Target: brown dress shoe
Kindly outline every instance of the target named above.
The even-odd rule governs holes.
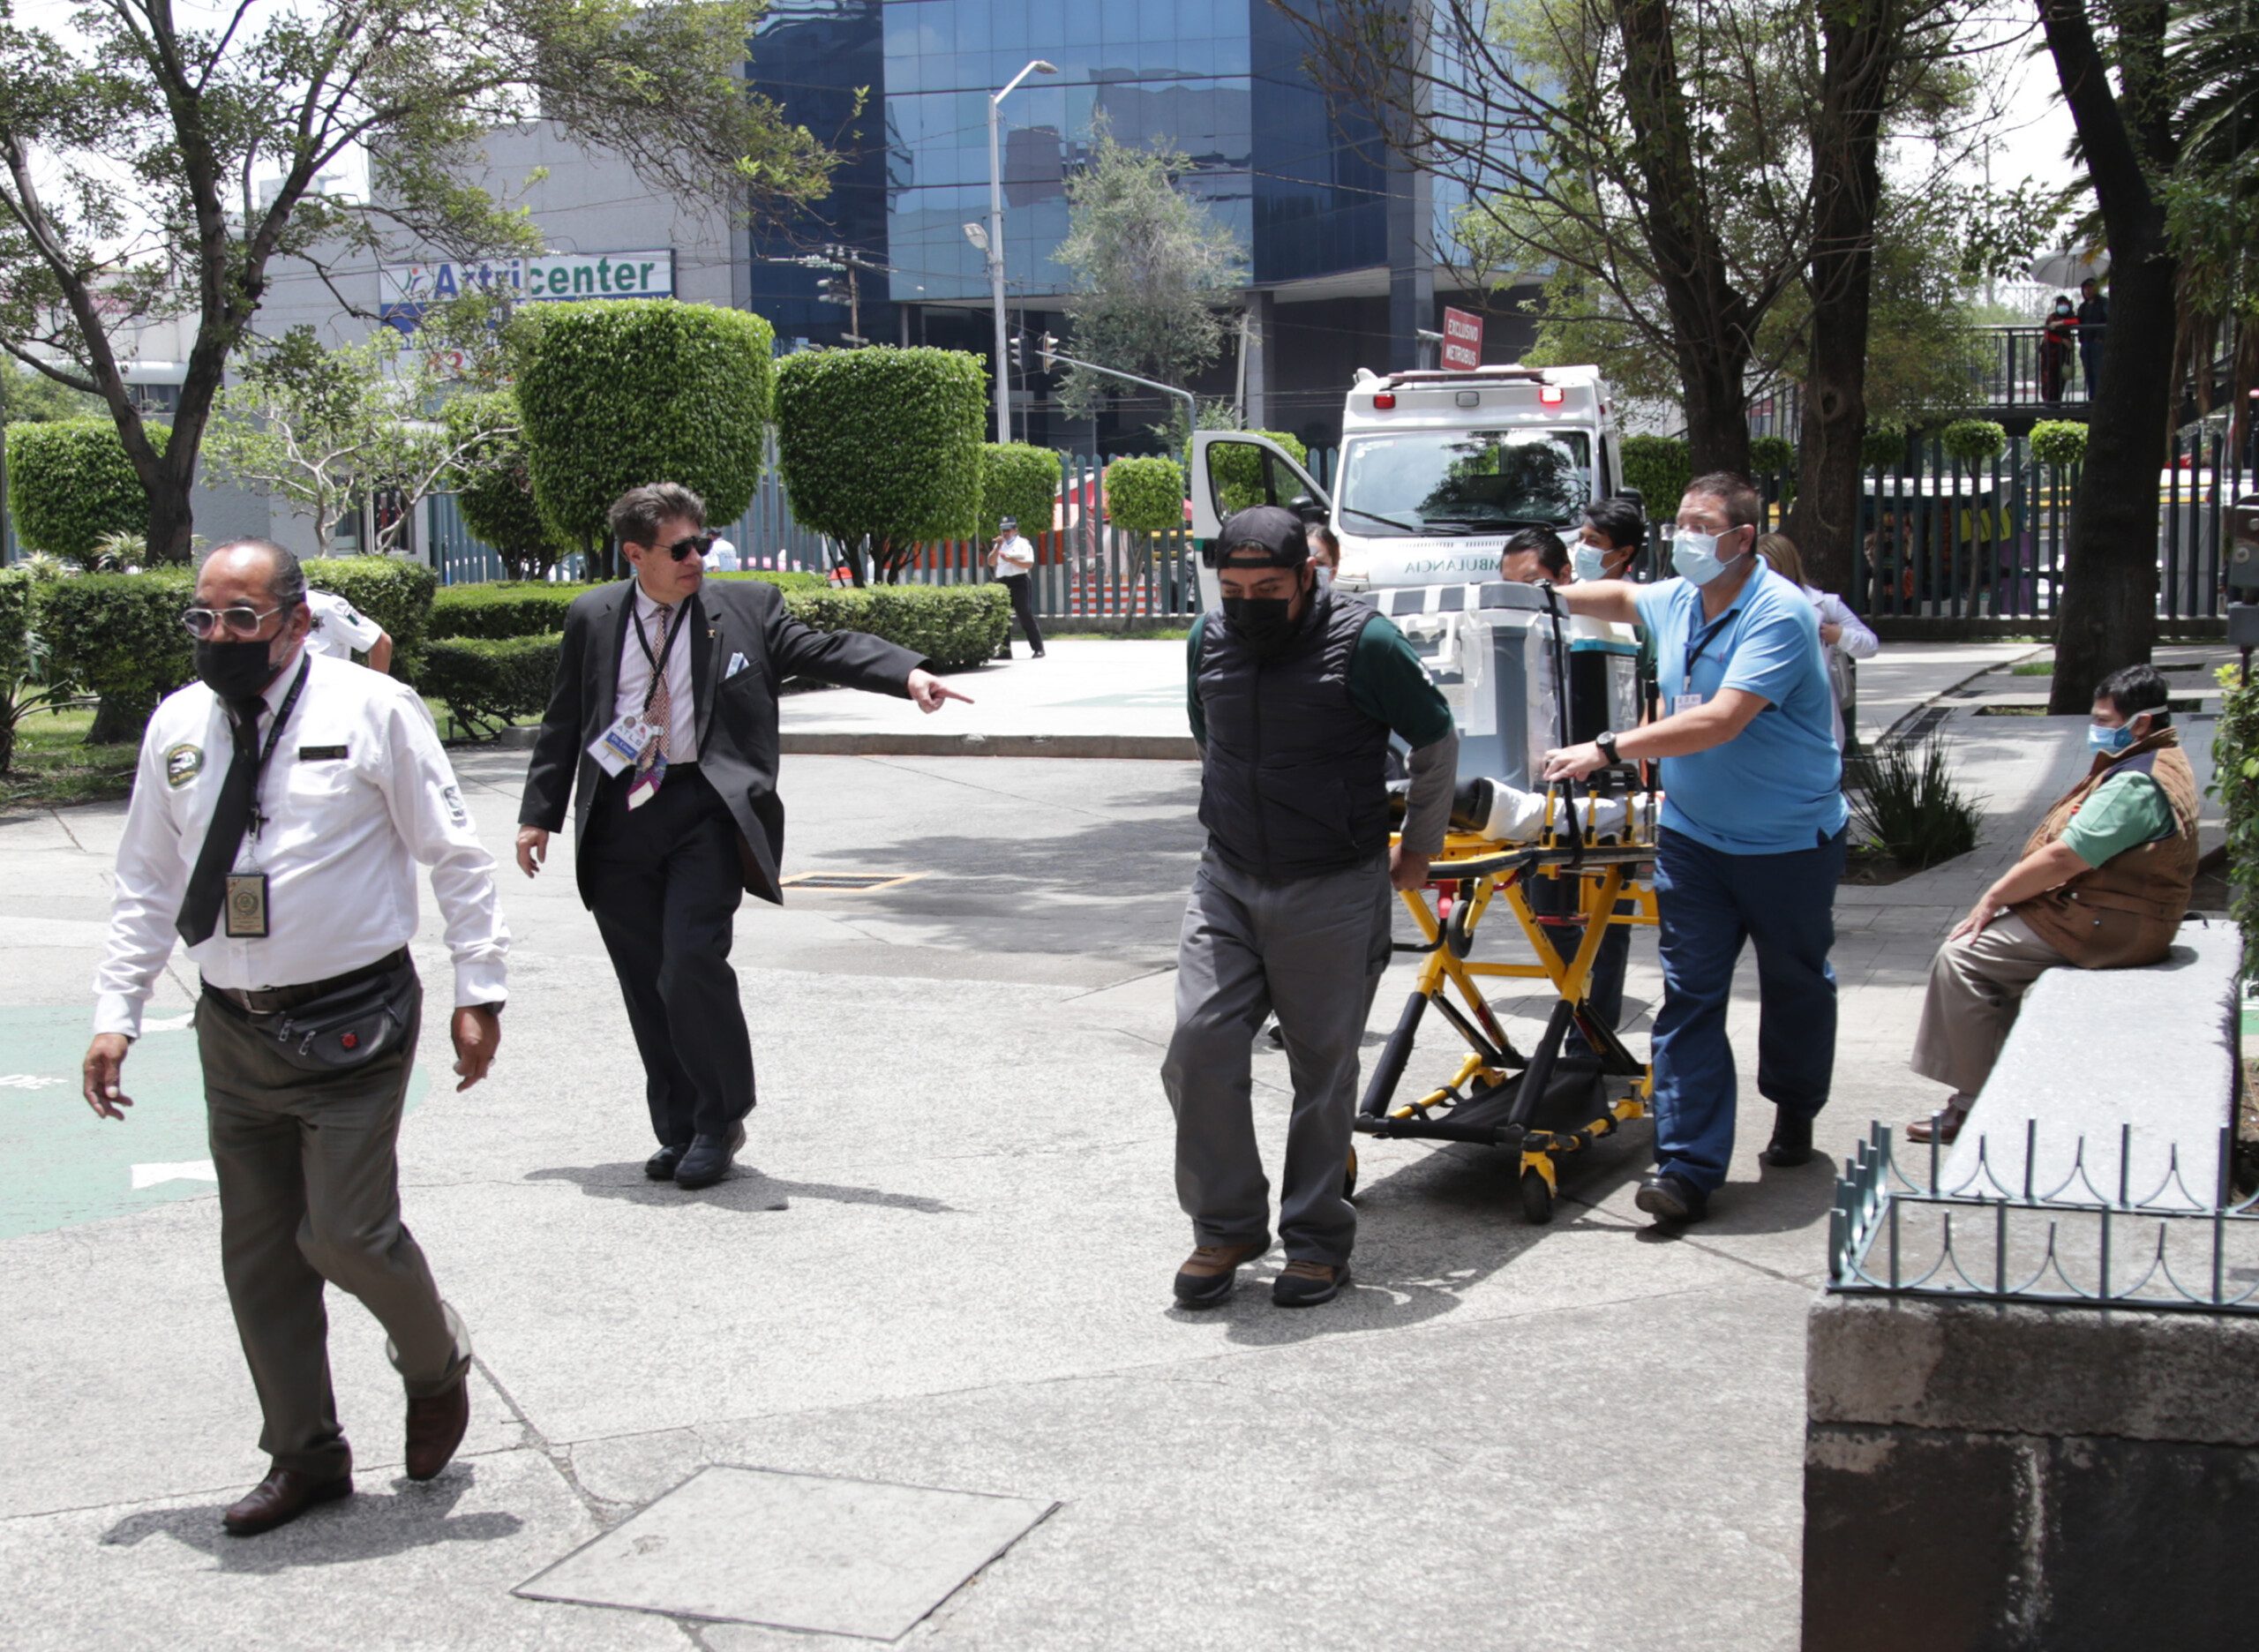
[[[251,1536],[290,1522],[311,1507],[350,1496],[353,1487],[350,1472],[320,1482],[299,1471],[276,1468],[251,1491],[223,1512],[222,1525],[229,1534],[237,1536]]]
[[[1273,1304],[1287,1308],[1311,1307],[1332,1301],[1350,1281],[1350,1269],[1346,1263],[1337,1266],[1306,1259],[1291,1261],[1273,1283]]]
[[[1177,1273],[1173,1285],[1176,1303],[1184,1307],[1211,1306],[1228,1296],[1234,1288],[1238,1267],[1264,1255],[1268,1243],[1197,1247]]]
[[[428,1481],[438,1476],[451,1460],[466,1432],[469,1416],[467,1374],[442,1393],[427,1398],[409,1398],[407,1408],[405,1460],[406,1471],[411,1481]]]
[[[1904,1135],[1909,1141],[1927,1145],[1933,1138],[1941,1145],[1950,1145],[1955,1142],[1967,1115],[1965,1111],[1948,1103],[1936,1115],[1913,1121],[1905,1127]]]

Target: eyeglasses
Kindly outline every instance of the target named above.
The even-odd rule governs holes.
[[[687,537],[663,547],[675,561],[679,562],[694,553],[702,558],[710,549],[718,536],[701,533]]]
[[[207,607],[191,607],[182,612],[182,623],[191,636],[200,641],[208,639],[217,631],[223,629],[230,635],[253,640],[266,619],[281,611],[280,605],[261,612],[244,603],[217,611]]]

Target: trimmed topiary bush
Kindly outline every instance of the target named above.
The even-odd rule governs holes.
[[[1966,467],[1976,468],[1988,463],[2007,450],[2008,438],[2004,427],[1995,421],[1965,418],[1949,422],[1940,433],[1940,446],[1948,457]]]
[[[1684,439],[1650,435],[1635,435],[1624,438],[1619,447],[1624,484],[1640,492],[1650,519],[1667,520],[1674,514],[1692,476],[1688,447]]]
[[[1023,443],[998,444],[982,443],[982,484],[978,532],[984,540],[994,540],[1000,534],[999,521],[1007,515],[1018,521],[1024,532],[1033,537],[1051,529],[1062,470],[1059,454],[1050,449]]]
[[[540,579],[571,546],[542,514],[532,490],[531,450],[522,427],[522,414],[514,393],[505,391],[458,394],[445,402],[441,414],[449,445],[462,454],[462,463],[449,479],[464,523],[477,538],[494,548],[513,579]]]
[[[1896,469],[1906,462],[1909,439],[1907,430],[1897,424],[1870,427],[1862,438],[1861,458],[1863,469],[1889,470]]]
[[[381,626],[393,637],[395,651],[392,674],[405,680],[413,680],[413,658],[428,636],[438,576],[427,567],[398,557],[311,558],[303,564],[309,586],[340,597]]]
[[[1156,533],[1182,529],[1184,523],[1185,486],[1183,468],[1174,459],[1164,457],[1123,457],[1112,462],[1104,471],[1103,482],[1107,519],[1114,527],[1133,532]]]
[[[1752,437],[1750,446],[1750,464],[1754,476],[1792,476],[1797,467],[1798,456],[1795,444],[1786,437],[1775,435]]]
[[[514,638],[561,632],[568,606],[591,588],[583,584],[537,582],[490,582],[444,587],[436,592],[430,604],[429,634],[433,639]],[[709,580],[753,581],[777,585],[784,593],[827,591],[830,582],[821,574],[752,571],[708,575]]]
[[[972,537],[979,524],[983,484],[982,430],[987,418],[987,374],[980,358],[965,353],[926,348],[877,347],[850,350],[807,350],[785,358],[777,369],[777,409],[779,466],[794,514],[801,523],[837,541],[852,560],[858,583],[864,579],[859,552],[867,549],[874,569],[889,583],[924,543]]]
[[[111,535],[146,536],[149,519],[147,497],[125,453],[111,418],[101,417],[8,425],[4,433],[9,499],[18,536],[25,544],[92,567],[98,543]],[[161,452],[169,439],[169,426],[154,423],[146,425],[153,443]]]
[[[1267,502],[1262,450],[1242,444],[1227,444],[1212,448],[1209,461],[1219,514],[1226,515]],[[1292,433],[1266,430],[1250,430],[1241,433],[1264,438],[1289,454],[1297,465],[1307,466],[1308,447]],[[1182,468],[1187,476],[1191,473],[1193,448],[1189,442]]]
[[[194,674],[192,643],[179,618],[193,599],[194,576],[190,570],[166,568],[130,574],[88,574],[39,585],[35,622],[49,650],[50,675],[102,696],[88,743],[138,740],[158,699],[191,680]]]
[[[2058,469],[2068,469],[2083,462],[2087,443],[2088,425],[2083,421],[2048,420],[2035,423],[2030,435],[2030,455],[2038,462]]]
[[[733,522],[749,505],[762,474],[773,390],[773,331],[766,320],[748,313],[671,300],[597,300],[549,306],[531,340],[515,394],[523,417],[531,484],[541,514],[561,538],[592,549],[607,542],[606,513],[614,499],[632,487],[661,481],[681,483],[704,498],[711,522]]]

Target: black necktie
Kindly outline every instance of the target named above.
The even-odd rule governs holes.
[[[259,764],[258,722],[266,707],[263,698],[255,696],[235,703],[234,755],[176,920],[176,930],[189,947],[200,943],[213,934],[222,905],[226,879],[231,871],[252,813]]]

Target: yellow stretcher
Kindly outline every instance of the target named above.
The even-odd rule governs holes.
[[[1585,1004],[1595,961],[1610,926],[1654,927],[1655,894],[1646,871],[1655,857],[1652,792],[1633,797],[1621,832],[1600,837],[1582,824],[1587,812],[1557,792],[1548,801],[1544,830],[1535,844],[1512,844],[1454,830],[1431,866],[1430,884],[1402,896],[1424,940],[1396,950],[1424,955],[1415,986],[1373,1070],[1355,1124],[1360,1134],[1493,1145],[1520,1153],[1517,1183],[1524,1214],[1534,1224],[1550,1220],[1562,1160],[1648,1114],[1653,1074]],[[1394,1100],[1422,1020],[1430,1005],[1460,1034],[1468,1049],[1448,1082],[1411,1101]],[[1558,997],[1536,1046],[1527,1056],[1515,1048],[1482,991],[1481,981],[1497,979],[1550,981]],[[1485,918],[1500,905],[1513,916],[1535,962],[1480,961],[1472,955]],[[1578,898],[1542,918],[1529,898],[1540,880],[1571,883]],[[1544,936],[1550,924],[1582,924],[1575,956],[1565,961]],[[1561,1047],[1571,1025],[1579,1025],[1593,1055],[1565,1057]],[[1352,1150],[1347,1183],[1354,1190],[1357,1164]]]

